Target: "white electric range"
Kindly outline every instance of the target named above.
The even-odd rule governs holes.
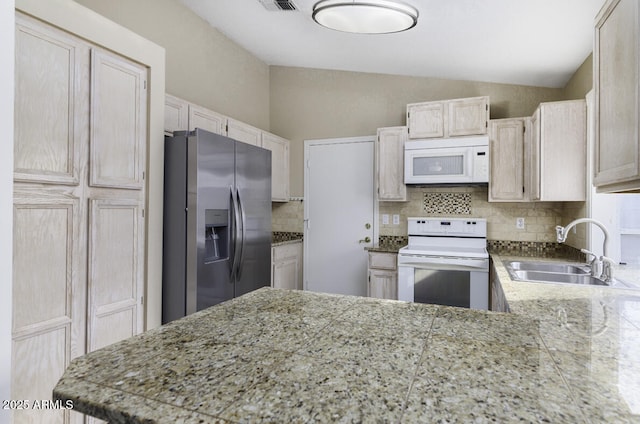
[[[413,302],[439,304],[486,310],[489,306],[489,287],[488,280],[489,256],[486,247],[487,224],[486,219],[472,218],[421,218],[413,217],[408,219],[408,245],[400,249],[398,255],[398,299]]]

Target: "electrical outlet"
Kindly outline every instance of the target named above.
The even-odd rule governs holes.
[[[400,216],[398,214],[394,214],[393,217],[393,225],[399,225],[400,223]]]
[[[517,217],[519,218],[516,218],[516,228],[519,229],[525,229],[525,218],[521,217]]]
[[[389,215],[387,214],[383,214],[382,217],[382,224],[384,225],[388,225],[390,221],[389,220]]]

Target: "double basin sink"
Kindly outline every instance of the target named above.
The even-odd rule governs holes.
[[[615,278],[608,282],[591,275],[591,271],[589,265],[578,263],[561,263],[537,261],[503,261],[512,279],[516,281],[528,281],[548,283],[585,285],[620,287],[625,288],[633,287]]]

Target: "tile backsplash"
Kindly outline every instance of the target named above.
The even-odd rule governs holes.
[[[488,202],[487,186],[433,187],[419,187],[409,186],[408,191],[408,202],[379,202],[379,235],[386,237],[407,237],[407,218],[415,216],[454,217],[466,217],[485,218],[488,222],[488,240],[496,240],[522,242],[555,243],[555,225],[565,225],[572,220],[586,215],[585,202],[535,202],[527,203],[505,202]],[[303,232],[304,206],[301,200],[293,200],[286,203],[272,203],[272,231]],[[577,228],[577,233],[570,235],[567,244],[577,247],[583,247],[585,237],[583,228]],[[382,225],[382,214],[400,215],[400,225]],[[520,217],[525,219],[525,229],[516,229],[516,220]]]
[[[488,239],[493,240],[528,241],[533,242],[555,242],[555,227],[563,222],[563,202],[511,203],[488,202],[487,186],[435,187],[419,187],[409,186],[408,191],[408,202],[379,202],[380,235],[398,236],[407,235],[407,218],[415,216],[458,217],[471,217],[487,219]],[[400,225],[382,225],[382,214],[395,215],[400,214]],[[519,216],[525,219],[525,229],[516,229],[516,220]]]

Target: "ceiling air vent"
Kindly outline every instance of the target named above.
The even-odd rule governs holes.
[[[267,10],[272,11],[293,11],[297,10],[296,5],[290,0],[258,0]]]

